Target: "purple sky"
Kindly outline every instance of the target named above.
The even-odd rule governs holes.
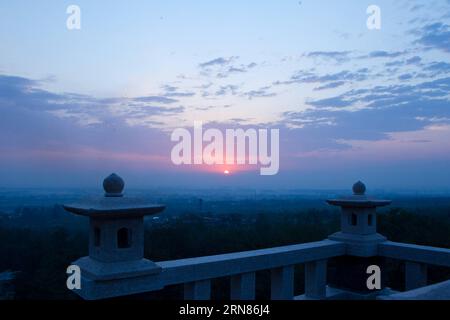
[[[178,0],[158,4],[147,1],[136,1],[131,5],[84,1],[76,1],[81,10],[81,30],[66,30],[67,2],[42,1],[30,11],[28,1],[1,2],[0,10],[0,187],[61,187],[92,186],[112,172],[117,172],[132,186],[212,187],[233,186],[256,188],[346,188],[359,178],[375,189],[450,190],[450,1],[378,1],[382,16],[382,30],[368,30],[366,25],[368,1],[287,1],[283,3],[263,1],[257,5],[232,1],[210,4],[200,1],[187,6]],[[203,121],[207,128],[276,128],[280,130],[280,170],[278,176],[259,177],[259,167],[213,166],[176,166],[171,163],[170,153],[174,143],[170,141],[170,133],[177,127],[192,129],[195,121]]]

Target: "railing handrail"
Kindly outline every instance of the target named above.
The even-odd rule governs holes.
[[[450,267],[450,249],[427,246],[386,241],[378,245],[378,254],[381,256],[398,260],[417,262],[430,265]]]
[[[347,255],[346,244],[342,242],[327,239],[322,241],[255,250],[167,261],[157,262],[161,269],[160,273],[147,275],[142,277],[118,280],[114,284],[107,281],[98,281],[92,289],[85,291],[83,297],[87,299],[98,299],[160,290],[167,286],[185,284],[185,297],[210,299],[210,280],[219,278],[247,276],[238,280],[245,284],[243,288],[239,287],[238,291],[243,290],[252,301],[254,297],[255,272],[267,270],[275,271],[276,276],[279,272],[280,277],[272,277],[272,287],[277,288],[281,285],[281,289],[272,294],[272,298],[292,299],[294,278],[293,267],[301,264],[305,264],[305,296],[321,299],[325,297],[326,277],[326,259]],[[391,258],[408,262],[406,273],[407,288],[413,288],[426,286],[426,270],[416,264],[435,265],[450,267],[450,249],[400,243],[386,241],[378,245],[378,256]],[[94,284],[85,277],[85,285],[90,286]],[[194,294],[186,296],[188,287]],[[115,292],[116,286],[120,293]]]
[[[156,263],[162,267],[162,273],[153,275],[155,281],[161,283],[165,286],[218,278],[272,269],[315,261],[340,256],[345,254],[345,244],[336,241],[324,240],[323,241],[257,250],[185,259],[160,262]]]

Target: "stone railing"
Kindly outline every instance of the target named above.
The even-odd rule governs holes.
[[[158,290],[170,285],[184,284],[184,298],[188,300],[209,300],[211,293],[211,279],[230,277],[230,300],[253,300],[255,296],[255,271],[271,270],[271,298],[275,300],[288,300],[294,297],[294,265],[305,264],[305,293],[312,298],[320,298],[325,295],[326,281],[326,265],[327,259],[345,254],[345,246],[339,242],[324,240],[325,241],[274,248],[186,259],[161,262],[156,263],[161,267],[161,272],[141,278],[139,287],[132,284],[136,279],[123,279],[117,282],[118,286],[112,286],[110,282],[106,282],[104,286],[100,281],[83,283],[90,290],[82,290],[82,296],[89,299],[104,298]]]
[[[427,246],[421,246],[387,241],[378,245],[378,255],[384,257],[405,261],[405,290],[411,290],[416,289],[427,285],[427,265],[443,266],[450,267],[450,249],[438,248]],[[450,299],[450,290],[448,299]]]
[[[436,265],[450,267],[450,249],[445,249],[391,242],[376,232],[376,207],[388,205],[391,201],[371,199],[365,196],[365,185],[359,182],[353,186],[354,196],[327,201],[331,204],[342,207],[341,222],[341,231],[322,241],[274,248],[162,262],[155,263],[143,257],[143,217],[165,210],[163,206],[154,205],[122,197],[123,180],[112,174],[104,183],[106,197],[92,202],[65,206],[66,210],[90,217],[90,234],[89,255],[73,263],[81,268],[81,289],[74,291],[85,299],[102,299],[156,291],[172,285],[184,285],[184,298],[188,300],[207,300],[211,298],[211,279],[230,277],[230,300],[255,300],[255,272],[270,270],[271,278],[271,300],[313,299],[368,299],[380,297],[402,299],[385,286],[373,292],[367,291],[366,282],[350,275],[350,283],[358,282],[359,289],[355,291],[345,286],[341,287],[339,279],[352,270],[358,274],[365,274],[367,266],[377,263],[375,259],[390,258],[405,261],[406,290],[413,290],[427,285],[427,265]],[[294,298],[294,268],[298,265],[304,265],[305,294]],[[334,275],[334,280],[327,279],[328,269],[328,259],[338,258],[340,265]],[[450,299],[450,292],[442,294],[443,288],[439,287],[439,298]],[[403,297],[411,298],[412,293]],[[428,299],[431,291],[427,291]]]

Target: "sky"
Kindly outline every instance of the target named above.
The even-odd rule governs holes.
[[[450,1],[331,0],[279,1],[104,1],[10,1],[0,0],[0,187],[80,187],[96,185],[111,172],[117,172],[132,186],[205,187],[235,187],[285,189],[318,189],[345,188],[361,178],[371,189],[450,190]],[[169,137],[175,128],[192,128],[195,121],[202,121],[205,127],[223,130],[230,128],[280,129],[280,170],[276,176],[259,176],[259,169],[251,166],[175,166],[169,157],[174,144]],[[381,30],[369,30],[366,24],[369,5],[377,5],[381,11]],[[69,30],[66,25],[70,4],[80,7],[81,30]]]

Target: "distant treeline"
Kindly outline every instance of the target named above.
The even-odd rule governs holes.
[[[333,209],[306,209],[296,213],[224,214],[219,215],[192,213],[154,221],[150,219],[146,225],[145,244],[145,256],[155,261],[160,261],[280,246],[321,240],[339,230],[339,212]],[[30,211],[11,218],[2,217],[0,221],[0,271],[7,270],[20,271],[15,282],[17,299],[77,299],[76,295],[67,290],[65,286],[66,276],[65,271],[68,265],[79,257],[87,255],[88,245],[88,227],[86,219],[62,218],[60,208],[55,207],[52,215]],[[406,209],[392,209],[381,212],[378,219],[378,230],[392,241],[396,241],[450,248],[450,208],[430,208]],[[400,262],[392,260],[387,264],[389,268],[389,286],[401,290],[403,285],[403,268]],[[262,298],[269,297],[269,277],[267,272],[257,273],[257,297]],[[145,298],[167,299],[182,298],[181,286],[168,288],[158,293],[146,295]],[[213,282],[213,298],[226,298],[229,287],[227,279],[220,279]],[[450,270],[430,268],[430,281],[435,282],[450,278]],[[300,294],[303,287],[302,266],[298,266],[295,271],[299,274],[295,286],[296,293]],[[33,221],[39,225],[38,229]]]

